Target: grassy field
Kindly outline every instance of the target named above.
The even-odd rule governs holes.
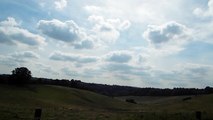
[[[136,97],[132,96],[126,97],[112,98],[102,95],[87,91],[76,89],[64,87],[55,86],[47,85],[33,85],[26,87],[20,87],[4,85],[0,85],[0,120],[32,120],[34,116],[34,112],[35,108],[42,108],[42,120],[166,120],[178,120],[187,119],[196,120],[195,115],[195,111],[202,111],[202,118],[206,120],[211,120],[213,117],[213,95],[192,96],[192,100],[182,101],[183,97]],[[135,99],[138,104],[134,104],[123,102],[127,98],[131,98]]]
[[[213,94],[209,94],[209,95],[188,96],[174,96],[166,97],[158,96],[160,97],[152,96],[145,96],[141,97],[133,96],[117,97],[118,100],[124,101],[127,99],[133,99],[140,105],[141,105],[147,109],[145,110],[152,111],[164,111],[173,112],[192,111],[206,111],[213,112]],[[188,100],[182,100],[185,98],[191,98]]]

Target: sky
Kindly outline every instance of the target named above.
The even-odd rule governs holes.
[[[117,1],[109,0],[0,0],[0,73],[5,74],[10,74],[13,69],[17,67],[26,67],[32,72],[32,76],[59,79],[77,79],[86,82],[95,83],[123,85],[141,87],[157,87],[162,88],[185,87],[195,87],[202,88],[208,86],[213,86],[213,0],[115,0]]]

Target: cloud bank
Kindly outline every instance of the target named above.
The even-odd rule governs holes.
[[[0,42],[1,44],[14,45],[18,45],[16,44],[20,43],[31,46],[38,46],[44,44],[45,44],[45,38],[37,34],[32,33],[27,30],[23,28],[18,24],[14,18],[10,17],[8,17],[7,20],[3,21],[0,22]]]
[[[106,55],[106,61],[110,62],[121,63],[127,63],[132,59],[132,55],[128,52],[122,52],[116,51],[118,52],[112,52]]]
[[[73,62],[78,63],[93,63],[98,61],[98,58],[96,57],[88,56],[84,56],[72,54],[64,53],[57,51],[58,52],[53,52],[50,56],[49,58],[52,60],[61,61]]]

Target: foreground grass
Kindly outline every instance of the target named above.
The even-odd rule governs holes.
[[[211,120],[213,117],[212,111],[213,107],[213,95],[194,96],[191,100],[183,102],[181,97],[173,98],[164,98],[160,97],[158,98],[140,97],[138,98],[134,97],[139,104],[132,104],[121,101],[126,98],[112,98],[101,95],[91,92],[70,88],[56,86],[44,85],[34,85],[26,87],[20,87],[4,85],[0,85],[0,120],[32,120],[34,115],[35,108],[42,108],[42,119],[45,120],[166,120],[180,120],[184,119],[191,120],[196,120],[194,112],[198,110],[202,112],[202,118],[206,120]],[[148,99],[146,101],[143,99]]]

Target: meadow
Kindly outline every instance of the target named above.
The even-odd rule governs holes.
[[[115,97],[110,97],[98,94],[93,92],[71,88],[58,86],[48,85],[31,85],[23,87],[20,87],[8,85],[0,85],[0,120],[32,120],[34,116],[35,108],[42,108],[42,114],[41,119],[44,120],[180,120],[184,119],[191,120],[196,120],[195,111],[201,111],[202,115],[202,120],[213,120],[213,94],[206,95],[190,96],[192,98],[189,100],[183,101],[184,98],[189,96],[155,97],[146,96],[142,97],[131,96]],[[132,98],[138,103],[136,104],[124,102],[126,98]]]

